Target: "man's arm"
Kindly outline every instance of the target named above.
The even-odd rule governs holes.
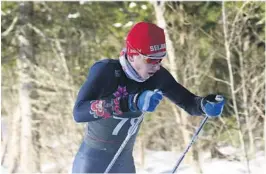
[[[182,108],[191,115],[200,116],[204,113],[201,108],[201,101],[203,97],[200,97],[192,93],[187,89],[180,84],[176,82],[176,81],[170,73],[163,67],[161,67],[160,71],[156,77],[155,76],[157,82],[162,83],[159,85],[164,95],[177,105]]]
[[[109,89],[111,94],[112,92],[115,81],[114,72],[112,65],[108,65],[108,62],[96,62],[91,68],[88,76],[85,82],[82,86],[78,94],[73,111],[73,115],[76,122],[88,122],[97,120],[102,118],[106,119],[112,116],[113,114],[118,115],[122,114],[121,110],[121,106],[128,105],[124,99],[116,98],[111,96],[103,99],[102,97]]]

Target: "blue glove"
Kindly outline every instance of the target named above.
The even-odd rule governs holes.
[[[163,96],[161,91],[155,91],[147,90],[143,92],[138,94],[130,95],[129,96],[128,101],[129,109],[133,112],[139,111],[144,112],[153,112],[161,100],[162,100]]]
[[[211,95],[209,95],[202,99],[201,103],[201,107],[203,111],[207,116],[212,117],[216,117],[220,116],[223,110],[223,109],[225,102],[224,97],[221,95],[209,94]]]

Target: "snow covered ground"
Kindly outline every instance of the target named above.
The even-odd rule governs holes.
[[[145,163],[144,168],[139,167],[141,166],[136,165],[137,171],[138,174],[145,174],[170,173],[175,165],[179,157],[177,153],[172,152],[160,151],[155,151],[145,150]],[[208,154],[204,154],[205,156],[201,163],[201,166],[203,170],[203,174],[248,174],[246,164],[236,161],[232,161],[213,159],[208,159]],[[263,155],[263,151],[259,153],[257,153],[256,158],[250,161],[251,170],[252,174],[266,174],[266,159]],[[179,174],[197,174],[194,168],[190,165],[186,164],[182,162],[179,167],[176,173]],[[42,168],[48,168],[46,167],[52,168],[56,166],[53,164],[45,164]],[[7,170],[1,166],[1,173],[7,173]],[[139,163],[135,158],[137,164]],[[68,165],[71,166],[71,164]]]
[[[143,174],[158,173],[170,173],[174,167],[179,157],[179,155],[175,153],[171,152],[159,151],[146,151],[145,154],[146,155],[144,168],[137,167],[137,173]],[[230,161],[218,159],[206,159],[201,162],[201,166],[204,174],[245,174],[249,172],[247,172],[246,163],[242,163],[237,161]],[[262,152],[257,154],[256,158],[250,161],[251,170],[252,174],[266,174],[266,160]],[[198,174],[192,166],[182,163],[181,163],[176,173],[179,174]]]

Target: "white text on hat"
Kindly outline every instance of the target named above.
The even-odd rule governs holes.
[[[151,52],[156,51],[158,51],[166,48],[166,44],[160,44],[158,45],[154,45],[150,46],[150,50]]]

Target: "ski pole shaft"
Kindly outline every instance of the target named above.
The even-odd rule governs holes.
[[[208,116],[206,116],[202,121],[199,127],[193,136],[190,143],[185,150],[177,162],[177,163],[174,168],[172,172],[172,174],[174,174],[182,161],[184,158],[186,154],[190,148],[197,138],[197,137],[199,133],[202,129],[208,119]]]
[[[111,161],[106,169],[104,173],[106,173],[104,174],[108,173],[113,166],[119,156],[123,150],[129,140],[136,131],[137,130],[140,123],[143,120],[144,114],[143,112],[142,114],[134,125],[134,126],[131,127],[131,129],[129,129],[128,133],[125,139],[119,148]]]
[[[143,119],[144,117],[145,112],[143,112],[140,117],[139,117],[137,121],[129,130],[127,135],[125,139],[117,151],[115,155],[109,164],[104,173],[104,174],[108,173],[113,166],[116,161],[118,157],[121,153],[129,140],[132,136],[133,135],[134,135],[137,130],[139,125]],[[159,92],[159,89],[155,89],[154,92]],[[161,94],[163,93],[161,92],[160,92]]]

